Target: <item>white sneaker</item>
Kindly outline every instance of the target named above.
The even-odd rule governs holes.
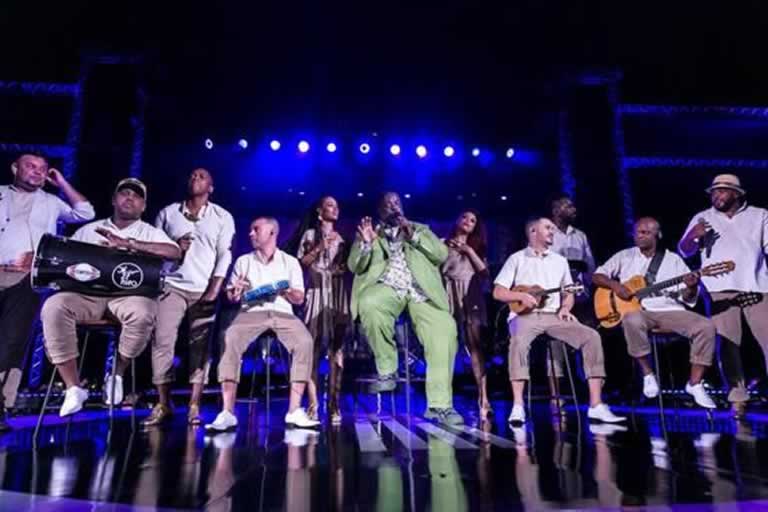
[[[284,437],[284,442],[293,446],[298,447],[307,445],[310,438],[320,435],[317,431],[307,429],[295,428],[293,429],[286,429]]]
[[[65,417],[79,412],[83,407],[84,402],[88,399],[89,395],[87,390],[77,386],[72,386],[65,391],[65,397],[59,412],[60,417]]]
[[[591,420],[596,420],[608,423],[616,423],[626,421],[626,417],[614,415],[606,403],[601,403],[593,407],[589,407],[588,412],[588,418]]]
[[[650,399],[655,398],[659,395],[659,386],[655,375],[652,373],[644,376],[643,379],[643,392],[644,396]]]
[[[521,405],[513,405],[512,410],[508,418],[508,423],[524,423],[526,420],[525,408]]]
[[[320,422],[312,419],[308,416],[303,408],[299,407],[292,412],[288,412],[285,417],[285,425],[303,428],[311,428],[319,426]]]
[[[114,376],[114,397],[112,397],[112,381],[113,377],[110,375],[105,378],[103,390],[104,403],[108,405],[118,405],[122,403],[123,399],[123,378],[119,375]]]
[[[626,427],[621,425],[604,423],[596,423],[594,424],[590,424],[589,428],[591,433],[594,435],[598,435],[609,436],[615,433],[619,432],[623,432],[628,431]]]
[[[213,423],[206,424],[204,428],[208,431],[223,432],[234,430],[237,428],[238,422],[236,416],[227,410],[223,410],[218,414]]]
[[[690,383],[686,383],[685,390],[688,394],[692,395],[696,404],[704,408],[711,409],[715,409],[716,405],[709,395],[707,393],[701,382],[695,385],[691,385]]]

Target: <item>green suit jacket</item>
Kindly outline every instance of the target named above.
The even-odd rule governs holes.
[[[448,311],[449,307],[446,293],[439,268],[448,256],[448,248],[425,224],[413,223],[415,241],[404,241],[405,258],[413,277],[430,301],[441,310]],[[351,298],[351,311],[353,320],[358,317],[358,299],[367,288],[376,284],[386,269],[389,261],[390,249],[382,228],[378,228],[378,239],[373,241],[371,250],[367,252],[362,250],[362,241],[359,236],[354,241],[347,262],[349,268],[354,275],[354,279]]]

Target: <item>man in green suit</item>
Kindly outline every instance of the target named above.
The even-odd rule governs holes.
[[[355,275],[352,293],[351,310],[353,318],[359,317],[375,358],[379,378],[370,387],[372,394],[396,389],[398,356],[394,336],[396,320],[406,307],[417,335],[423,345],[427,364],[426,389],[428,409],[423,417],[447,424],[463,424],[463,419],[452,407],[452,381],[455,355],[457,351],[457,332],[455,322],[450,314],[446,292],[438,268],[448,255],[448,249],[426,225],[410,222],[405,218],[399,194],[389,191],[379,201],[378,212],[382,223],[374,229],[370,216],[363,218],[357,229],[357,235],[348,259],[348,266]]]

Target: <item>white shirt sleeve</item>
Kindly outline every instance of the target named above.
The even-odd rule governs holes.
[[[569,265],[567,260],[563,258],[562,260],[561,271],[562,271],[561,286],[573,284],[573,281]]]
[[[77,223],[89,221],[95,219],[95,211],[91,203],[87,201],[80,201],[71,206],[61,199],[59,197],[53,196],[57,203],[59,212],[58,216],[58,220],[68,223]]]
[[[233,271],[225,288],[230,289],[234,287],[234,282],[239,279],[247,277],[247,264],[246,257],[249,255],[245,255],[238,258],[235,262]]]
[[[692,218],[687,227],[684,231],[680,241],[678,243],[678,247],[677,247],[679,254],[685,258],[689,258],[693,256],[696,251],[688,253],[684,252],[681,246],[681,242],[692,228],[698,223],[698,219],[702,217],[702,215],[697,215]]]
[[[288,275],[290,286],[293,289],[299,290],[303,292],[305,288],[304,287],[303,273],[300,264],[296,258],[290,257],[288,259]]]
[[[501,270],[495,279],[494,284],[508,289],[513,287],[516,279],[518,262],[514,254],[508,257]]]
[[[602,274],[607,276],[612,279],[618,279],[620,275],[621,271],[621,252],[615,254],[608,260],[602,265],[595,270],[594,274]]]
[[[165,223],[166,217],[165,208],[158,213],[158,214],[155,220],[154,226],[158,229],[165,231]]]
[[[178,248],[178,244],[174,241],[162,230],[148,225],[146,236],[147,240],[140,240],[142,241],[154,243],[163,243],[172,245]]]
[[[231,250],[232,244],[235,234],[235,226],[233,217],[227,212],[224,223],[217,239],[216,254],[216,262],[213,273],[213,277],[224,277],[232,261],[232,254]]]
[[[587,268],[588,273],[594,273],[596,264],[588,239],[585,236],[584,241],[584,247],[585,261]]]
[[[90,238],[89,234],[92,230],[90,224],[86,224],[75,231],[75,233],[69,238],[72,240],[83,242],[91,243],[89,239]]]
[[[762,231],[762,243],[763,253],[768,253],[768,210],[762,210],[762,225],[761,223]]]

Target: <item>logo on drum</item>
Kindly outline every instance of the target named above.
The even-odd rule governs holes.
[[[98,269],[87,263],[78,263],[67,267],[65,271],[67,275],[76,280],[82,282],[87,282],[97,280],[101,276],[101,272]]]
[[[115,285],[120,288],[129,290],[138,288],[142,284],[144,276],[142,270],[138,265],[128,262],[123,262],[116,266],[112,273],[112,280]]]

